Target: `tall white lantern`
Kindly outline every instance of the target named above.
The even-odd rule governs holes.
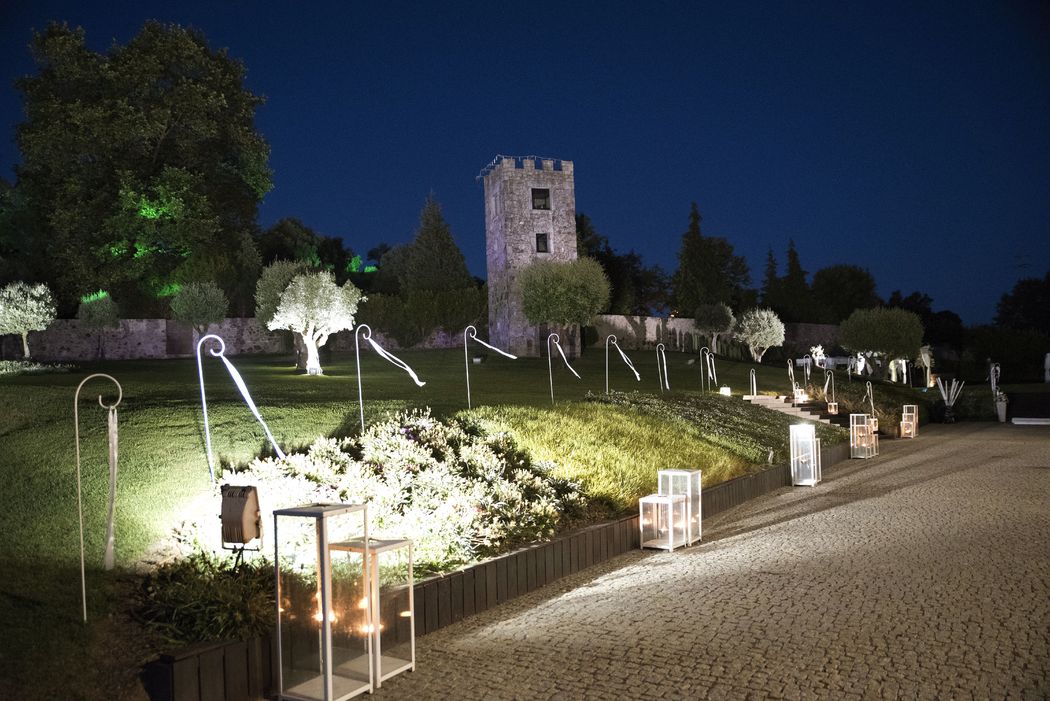
[[[673,470],[659,470],[658,475],[658,494],[676,496],[680,495],[686,497],[686,544],[691,544],[701,540],[702,532],[701,471]]]
[[[877,425],[874,419],[868,414],[850,414],[850,436],[851,458],[870,458],[878,455],[878,444]]]
[[[367,541],[367,506],[360,504],[308,504],[274,511],[274,528],[277,618],[278,698],[298,701],[342,701],[373,689],[372,613],[370,608],[369,583],[372,579],[369,559],[350,550],[335,548],[334,544],[357,540]]]
[[[814,486],[822,480],[820,442],[815,433],[815,426],[811,424],[790,425],[790,459],[792,479],[792,484],[796,486]]]
[[[902,419],[900,426],[900,438],[913,438],[917,436],[918,422],[918,409],[917,405],[903,405]]]
[[[641,547],[672,551],[676,548],[687,544],[688,532],[688,503],[685,495],[668,495],[654,494],[639,499],[639,520]]]
[[[370,626],[373,654],[375,687],[379,688],[384,680],[405,671],[415,671],[414,587],[412,545],[411,540],[395,539],[386,540],[372,539],[366,542],[358,539],[332,544],[331,549],[359,554],[368,553],[371,584],[372,619]]]

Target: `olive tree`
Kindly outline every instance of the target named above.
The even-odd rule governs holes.
[[[610,294],[610,283],[600,264],[588,257],[566,262],[540,260],[523,269],[517,281],[518,288],[521,295],[523,312],[530,324],[551,324],[572,327],[585,324],[607,307]]]
[[[229,302],[223,290],[213,282],[192,282],[181,287],[171,300],[171,311],[174,319],[192,325],[200,337],[205,335],[210,324],[220,322],[225,318],[229,308]]]
[[[57,312],[51,290],[44,284],[29,285],[23,282],[13,282],[0,290],[0,334],[17,334],[21,336],[24,358],[31,358],[27,338],[29,331],[43,331],[55,320]]]
[[[277,307],[267,326],[271,330],[285,329],[299,335],[306,350],[306,372],[312,375],[322,374],[318,353],[318,349],[325,344],[332,333],[352,328],[358,304],[365,300],[361,291],[349,281],[338,287],[331,272],[324,271],[298,274],[281,294]]]
[[[694,327],[699,334],[710,337],[711,341],[711,349],[717,352],[718,335],[731,332],[735,323],[735,318],[730,308],[727,304],[720,302],[718,303],[700,305],[694,313]]]
[[[845,348],[856,353],[862,353],[868,357],[881,356],[890,361],[905,358],[913,358],[918,354],[922,342],[924,330],[919,316],[913,312],[897,308],[880,308],[856,309],[839,327],[839,343]]]
[[[758,308],[745,312],[736,323],[734,330],[734,336],[746,344],[755,362],[761,362],[762,357],[768,348],[782,345],[785,337],[785,327],[775,312],[769,309]]]
[[[82,298],[77,311],[77,318],[82,325],[96,332],[97,343],[96,358],[104,358],[104,332],[106,328],[114,328],[119,325],[120,315],[118,306],[109,294],[104,291],[100,291]]]

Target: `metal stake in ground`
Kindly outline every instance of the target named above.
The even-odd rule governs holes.
[[[568,362],[566,357],[560,345],[560,336],[556,333],[552,333],[548,336],[547,343],[548,365],[549,374],[550,390],[552,405],[554,404],[553,374],[552,369],[552,360],[551,342],[556,347],[565,365],[579,380],[581,378]]]
[[[618,345],[616,336],[611,334],[607,336],[605,343],[605,393],[609,395],[609,347],[611,343],[616,349],[625,363],[636,377],[636,381],[640,381],[640,376],[633,364],[627,356]]]
[[[372,330],[367,324],[359,324],[355,330],[355,356],[359,397],[359,402],[361,433],[364,433],[365,427],[363,409],[363,396],[360,366],[360,357],[359,353],[361,329],[368,329],[364,337],[380,357],[405,371],[412,379],[419,388],[427,383],[420,380],[416,374],[406,363],[384,349],[371,338]]]
[[[665,390],[670,391],[666,357],[664,343],[658,343],[656,348],[657,356],[658,382],[660,387],[661,393]]]
[[[470,379],[468,348],[468,336],[482,345],[510,359],[517,359],[517,356],[511,354],[493,346],[478,338],[476,334],[476,328],[472,325],[468,325],[464,331],[464,348],[465,368],[468,409],[471,408]]]
[[[99,405],[107,410],[109,482],[109,492],[106,542],[104,558],[104,566],[107,571],[113,569],[115,558],[115,543],[114,526],[118,447],[118,435],[117,406],[122,402],[122,388],[119,382],[109,374],[97,373],[84,378],[77,387],[74,399],[75,447],[80,547],[80,560],[83,622],[87,622],[85,563],[84,548],[80,445],[79,432],[79,394],[85,383],[94,378],[106,378],[116,385],[118,392],[117,400],[111,405],[106,405],[102,400],[102,395],[97,396]]]

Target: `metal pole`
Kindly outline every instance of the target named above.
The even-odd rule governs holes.
[[[204,424],[206,441],[206,450],[210,475],[213,485],[216,481],[213,456],[210,438],[210,430],[203,375],[201,356],[202,345],[209,339],[215,340],[219,345],[218,351],[213,348],[209,351],[214,357],[223,356],[225,349],[225,344],[222,338],[214,334],[209,334],[202,337],[199,341],[196,348],[196,354],[201,395],[203,420]]]
[[[657,352],[658,381],[660,382],[660,389],[662,393],[665,389],[670,390],[665,348],[665,343],[659,343],[656,348]],[[662,375],[661,373],[662,366]]]
[[[97,373],[84,378],[77,387],[74,399],[74,407],[76,472],[77,482],[77,497],[79,524],[81,582],[82,596],[82,609],[83,621],[87,623],[85,562],[84,548],[82,494],[81,477],[81,465],[79,431],[79,394],[85,383],[94,378],[99,377],[111,380],[118,387],[118,396],[116,402],[111,405],[104,404],[101,395],[97,396],[99,405],[108,410],[113,411],[122,401],[122,388],[119,382],[109,374]]]
[[[556,333],[551,333],[548,337],[547,341],[548,361],[549,378],[550,386],[550,391],[552,406],[554,403],[554,393],[553,384],[551,343],[552,339],[556,343],[560,342],[560,336]]]
[[[707,377],[708,371],[708,361],[707,357],[710,353],[710,349],[705,346],[700,349],[701,370],[701,392],[710,390],[710,384],[708,377],[705,391],[705,377]]]
[[[464,341],[464,351],[465,369],[468,409],[472,408],[471,407],[470,382],[469,373],[469,361],[467,345],[468,345],[468,332],[472,332],[472,336],[476,335],[476,328],[472,325],[470,325],[465,328],[463,335]]]
[[[757,396],[757,379],[756,370],[753,368],[749,371],[751,395],[753,396]]]
[[[616,341],[616,335],[609,334],[605,340],[605,393],[609,395],[609,349],[610,339],[614,344]]]
[[[360,369],[359,344],[359,334],[362,328],[367,329],[368,333],[365,337],[367,339],[371,338],[371,328],[366,324],[359,324],[355,330],[355,358],[356,364],[358,389],[361,433],[364,434],[365,428],[363,409],[363,397],[361,376]]]

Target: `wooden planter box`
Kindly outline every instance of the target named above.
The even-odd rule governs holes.
[[[458,571],[421,580],[414,585],[416,635],[425,635],[639,547],[640,539],[637,514],[609,522],[592,526],[473,565]],[[253,701],[267,698],[276,687],[274,663],[276,652],[269,638],[255,640],[193,645],[171,655],[165,655],[146,666],[141,677],[152,701]],[[791,486],[790,464],[783,464],[702,490],[702,516],[710,517],[782,487]],[[849,443],[821,447],[822,463],[827,467],[849,459]]]

